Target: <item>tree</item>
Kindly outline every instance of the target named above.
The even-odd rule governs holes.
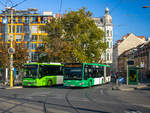
[[[8,47],[7,43],[3,42],[0,44],[0,67],[3,68],[8,68],[10,63],[9,62],[9,56],[8,51]]]
[[[28,52],[27,46],[26,48],[25,45],[22,41],[21,43],[17,44],[18,43],[14,43],[15,47],[14,45],[15,50],[15,54],[12,56],[14,56],[13,59],[13,64],[14,68],[16,68],[20,73],[22,68],[22,67],[25,62],[27,62],[28,58],[27,52]],[[9,45],[7,44],[9,43],[3,42],[2,42],[0,46],[0,66],[3,68],[9,68],[10,64],[10,56],[8,52]]]
[[[105,51],[106,47],[106,45],[103,40],[105,34],[102,30],[97,27],[93,19],[92,18],[92,14],[84,8],[83,8],[76,11],[69,11],[71,12],[65,14],[64,17],[60,18],[54,18],[48,23],[43,27],[48,34],[47,38],[44,40],[45,44],[45,46],[43,50],[47,55],[47,57],[49,61],[58,62],[98,62],[102,59],[100,59],[101,54]]]

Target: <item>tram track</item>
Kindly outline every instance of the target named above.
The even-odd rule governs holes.
[[[77,113],[82,113],[77,109],[79,108],[77,108],[72,104],[70,99],[69,98],[69,97],[71,94],[73,90],[74,89],[69,89],[69,91],[65,94],[65,98],[64,98],[70,108],[72,109]],[[51,94],[47,94],[45,97],[44,101],[42,101],[43,105],[43,113],[50,113],[47,108],[48,103],[47,102],[48,98],[50,95]]]
[[[101,103],[91,97],[94,97],[90,95],[90,94],[95,93],[97,93],[93,91],[95,88],[92,88],[92,90],[91,89],[89,94],[89,91],[87,88],[84,92],[84,96],[93,104],[99,108],[100,106],[105,109],[105,110],[109,111],[109,110],[112,111],[112,109],[108,109],[110,105],[111,108],[113,104],[114,108],[114,111],[116,109],[116,112],[121,113],[118,111],[118,107],[121,109],[119,110],[125,111],[125,109],[129,109],[132,108],[133,110],[133,108],[137,110],[138,110],[138,106],[133,105],[132,107],[129,105],[130,104],[117,98],[111,95],[106,92],[107,90],[106,88],[105,90],[99,87],[98,89],[100,89],[99,92],[99,96],[102,96],[102,98],[107,98],[108,100],[103,101],[102,99]],[[118,106],[117,109],[115,107],[116,104]],[[106,107],[104,106],[108,106],[107,109],[104,108]],[[122,106],[127,106],[124,108],[122,108]]]
[[[70,107],[71,108],[77,113],[80,113],[80,111],[73,105],[69,99],[69,96],[73,90],[72,88],[70,92],[70,89],[65,96],[65,99]]]

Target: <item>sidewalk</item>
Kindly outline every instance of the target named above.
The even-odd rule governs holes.
[[[2,85],[4,86],[0,86],[0,89],[15,89],[24,88],[21,86],[17,86],[9,87],[11,86],[6,86]]]
[[[118,86],[114,85],[112,88],[112,90],[116,90],[127,91],[132,91],[137,89],[148,88],[146,87],[150,86],[150,83],[140,83],[137,85],[130,85],[122,84]]]
[[[13,87],[9,87],[11,86],[8,84],[0,84],[0,89],[15,89],[22,88],[22,85],[17,83],[15,83]]]

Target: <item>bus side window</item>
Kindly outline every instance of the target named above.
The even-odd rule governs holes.
[[[92,77],[95,78],[97,77],[97,70],[95,68],[93,71]]]
[[[100,77],[104,76],[104,73],[103,68],[99,68],[98,71],[98,77]]]
[[[93,70],[90,68],[88,68],[88,76],[91,77],[92,77],[93,73]]]
[[[106,76],[110,76],[110,68],[108,67],[106,67]]]
[[[89,68],[85,67],[84,72],[84,80],[87,80],[89,78],[88,73],[88,69]]]

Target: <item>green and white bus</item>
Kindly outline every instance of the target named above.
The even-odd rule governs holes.
[[[64,86],[73,87],[90,87],[96,85],[107,83],[111,81],[110,68],[110,66],[105,65],[101,64],[91,63],[66,63],[64,66]]]
[[[63,84],[63,68],[64,64],[58,63],[26,63],[25,65],[24,63],[24,68],[22,81],[22,85],[25,86],[48,86],[60,84]]]

